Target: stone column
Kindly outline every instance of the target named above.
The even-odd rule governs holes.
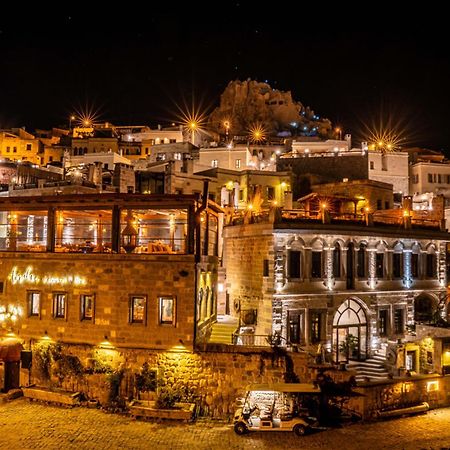
[[[411,287],[412,283],[412,249],[404,249],[403,252],[403,283],[405,287],[409,289]]]
[[[367,249],[368,255],[368,265],[367,269],[368,277],[368,284],[371,289],[374,289],[377,283],[376,272],[376,249],[374,248]]]

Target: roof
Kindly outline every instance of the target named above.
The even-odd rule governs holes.
[[[274,391],[278,392],[301,393],[321,393],[321,389],[312,384],[304,383],[267,383],[265,384],[250,384],[246,386],[246,391]]]

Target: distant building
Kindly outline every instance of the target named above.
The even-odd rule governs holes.
[[[15,128],[10,130],[0,130],[0,157],[12,161],[28,161],[34,164],[40,164],[39,149],[39,141],[31,134],[20,128]]]

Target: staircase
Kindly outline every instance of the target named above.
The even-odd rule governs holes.
[[[369,358],[363,361],[350,361],[347,365],[347,369],[356,371],[356,376],[355,376],[357,383],[372,381],[380,381],[389,379],[389,373],[386,368],[386,349],[384,348],[378,350]]]
[[[213,324],[212,328],[212,332],[208,341],[209,343],[232,345],[232,335],[236,330],[238,326],[238,319],[231,316],[227,316],[217,316],[217,322]]]

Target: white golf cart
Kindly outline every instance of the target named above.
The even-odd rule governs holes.
[[[314,415],[320,400],[321,390],[312,384],[294,383],[276,383],[272,384],[254,384],[246,386],[246,396],[240,400],[240,406],[236,411],[234,417],[234,430],[239,436],[251,431],[292,431],[297,435],[302,437],[311,426],[317,425],[318,421]]]

